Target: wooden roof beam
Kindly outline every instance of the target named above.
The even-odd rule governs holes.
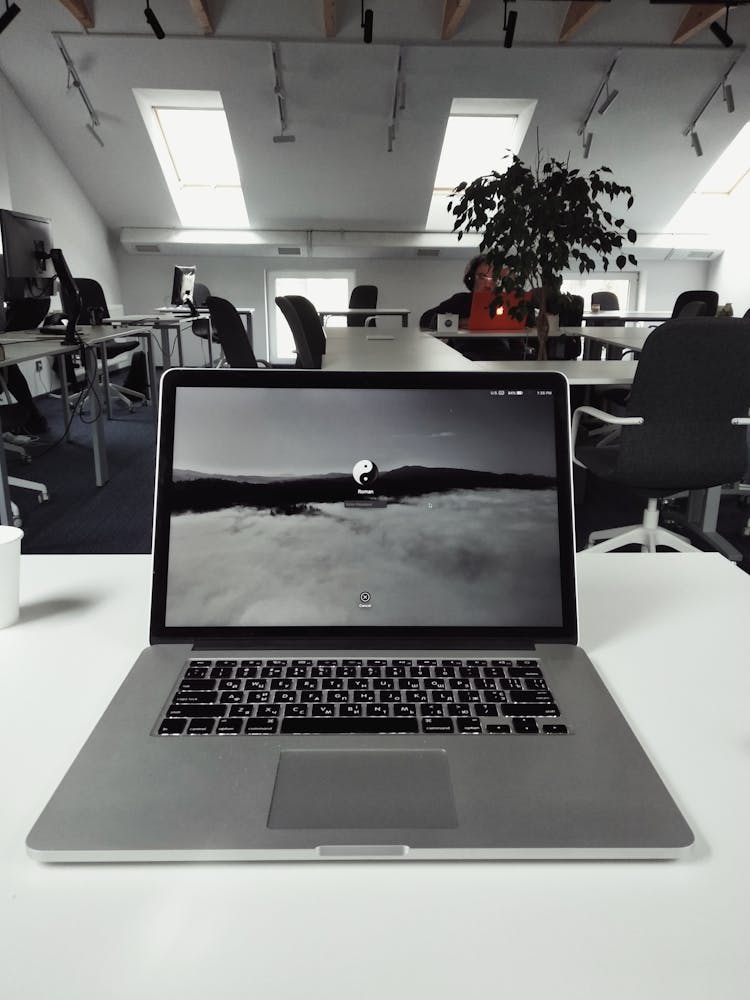
[[[559,37],[559,42],[568,42],[573,36],[593,15],[602,5],[598,0],[593,0],[593,2],[584,2],[571,2],[568,9]]]
[[[725,13],[726,4],[692,4],[681,22],[671,44],[679,45],[687,41]]]
[[[214,25],[208,7],[206,0],[190,0],[190,5],[204,35],[210,35],[214,34]]]
[[[337,31],[337,9],[336,0],[323,0],[323,11],[325,30],[325,34],[327,38],[332,38],[336,37]]]
[[[60,0],[60,2],[76,19],[84,29],[92,29],[96,26],[94,19],[88,8],[86,0]]]
[[[471,0],[445,0],[441,36],[442,40],[450,39],[457,31],[469,7]]]

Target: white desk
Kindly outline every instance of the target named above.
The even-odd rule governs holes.
[[[458,997],[519,997],[540,1000],[740,1000],[748,995],[750,902],[750,798],[747,794],[750,736],[746,625],[750,578],[717,555],[584,555],[578,560],[582,640],[698,836],[693,855],[675,862],[606,862],[348,863],[43,866],[26,856],[24,841],[29,829],[146,640],[149,561],[145,556],[23,556],[21,623],[0,632],[0,696],[7,709],[0,732],[0,758],[3,763],[3,820],[0,826],[0,975],[6,1000],[202,1000],[223,995],[267,1000],[454,1000]],[[724,694],[717,712],[708,709],[704,688],[708,679]]]
[[[672,317],[672,310],[601,310],[599,311],[585,311],[583,315],[584,320],[588,321],[600,319],[615,319],[625,323],[661,323]]]
[[[359,317],[400,317],[402,326],[407,327],[410,309],[401,307],[389,308],[379,308],[357,308],[333,309],[318,310],[318,315],[322,324],[325,324],[327,318],[332,316]]]
[[[576,360],[520,361],[473,361],[475,366],[484,370],[498,372],[563,372],[571,385],[596,386],[631,386],[634,379],[637,366],[637,361],[607,360]]]
[[[475,370],[475,363],[430,335],[412,328],[396,328],[387,332],[370,327],[356,328],[329,328],[326,332],[326,352],[322,360],[322,368],[333,370],[394,371],[444,371]]]

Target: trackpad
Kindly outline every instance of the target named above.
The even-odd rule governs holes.
[[[458,825],[448,767],[447,753],[442,750],[369,750],[355,751],[302,750],[281,752],[268,822],[270,829],[320,829],[450,828]]]

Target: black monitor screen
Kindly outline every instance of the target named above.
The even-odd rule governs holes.
[[[52,248],[51,227],[48,219],[8,210],[0,210],[0,233],[2,240],[5,283],[5,299],[10,300],[32,297],[51,296],[55,271],[49,255]]]
[[[177,306],[185,304],[186,300],[192,301],[193,289],[195,281],[196,271],[196,266],[176,266],[174,269],[171,302],[172,306]]]

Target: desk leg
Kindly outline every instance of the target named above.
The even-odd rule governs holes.
[[[737,563],[741,561],[742,555],[733,545],[717,532],[717,519],[722,490],[721,486],[708,489],[690,491],[689,495],[686,515],[677,515],[670,512],[669,519],[675,522],[677,529],[682,524],[688,533],[703,541],[731,561]]]
[[[5,525],[13,525],[13,519],[6,461],[5,456],[5,450],[0,442],[0,524]]]
[[[182,332],[182,324],[178,322],[176,330],[176,335],[178,355],[179,366],[184,368],[183,349],[181,336]]]
[[[104,407],[99,391],[97,376],[97,352],[95,347],[87,347],[84,351],[84,361],[90,390],[91,410],[96,416],[92,424],[92,437],[96,486],[102,487],[108,480],[108,468],[104,432]]]
[[[157,422],[159,384],[156,372],[154,357],[153,346],[152,331],[147,331],[141,336],[145,347],[149,386],[150,403],[152,410],[152,417],[155,423]]]
[[[69,440],[72,423],[67,376],[67,369],[65,365],[65,361],[66,355],[59,356],[61,374],[60,381],[60,394],[63,412],[64,425],[66,429],[65,434],[65,440]]]
[[[165,370],[171,366],[171,355],[169,337],[169,328],[164,326],[160,326],[161,340],[162,364],[162,370]]]

